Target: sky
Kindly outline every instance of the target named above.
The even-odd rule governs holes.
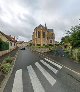
[[[28,41],[32,39],[32,34],[34,30],[34,28],[38,26],[40,24],[45,25],[46,22],[47,27],[53,29],[54,29],[55,36],[55,40],[57,41],[61,41],[59,40],[66,34],[65,30],[68,30],[72,27],[70,26],[74,26],[78,24],[79,24],[80,20],[79,22],[80,14],[80,0],[0,0],[0,31],[4,32],[6,34],[16,36],[16,39],[17,37],[19,41],[20,40]]]

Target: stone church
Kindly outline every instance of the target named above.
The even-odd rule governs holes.
[[[44,26],[40,24],[39,26],[35,28],[32,36],[32,44],[35,46],[46,46],[50,45],[48,46],[54,45],[55,39],[55,35],[53,31],[53,29],[48,29],[45,23],[45,26]]]

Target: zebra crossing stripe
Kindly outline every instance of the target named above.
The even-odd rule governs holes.
[[[53,62],[52,61],[45,58],[44,57],[45,60],[52,64],[56,66],[60,69],[63,67],[61,66],[60,65]]]
[[[23,88],[22,77],[22,69],[18,70],[17,69],[15,76],[13,85],[12,92],[23,92]]]
[[[35,64],[37,67],[42,73],[52,86],[56,83],[56,80],[44,69],[37,61]]]
[[[36,74],[31,65],[29,66],[27,66],[28,71],[31,81],[33,88],[34,92],[45,92],[45,91],[38,78]]]
[[[58,71],[59,70],[57,70],[48,64],[42,60],[40,60],[41,62],[42,63],[46,66],[52,71],[56,74]]]

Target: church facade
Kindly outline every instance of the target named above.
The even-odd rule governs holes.
[[[50,45],[54,45],[55,39],[55,35],[53,31],[53,29],[48,29],[45,23],[45,26],[44,26],[40,24],[39,26],[35,28],[32,36],[32,44],[35,46],[45,46],[43,45],[47,46]]]

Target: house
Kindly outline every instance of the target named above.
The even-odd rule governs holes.
[[[21,41],[17,41],[17,47],[24,47],[28,46],[28,42]]]
[[[32,40],[28,41],[28,46],[31,46],[32,44]]]
[[[25,41],[17,41],[17,47],[22,47],[23,46],[23,42]]]
[[[15,49],[17,45],[16,44],[17,40],[15,40],[15,37],[10,37],[12,36],[7,35],[0,31],[0,39],[5,42],[8,42],[9,44],[9,50],[11,50]]]
[[[32,36],[32,44],[35,46],[39,46],[50,45],[54,45],[54,41],[55,43],[54,39],[55,41],[55,35],[53,31],[53,29],[48,29],[45,23],[45,26],[44,26],[40,24],[39,26],[35,28]]]

